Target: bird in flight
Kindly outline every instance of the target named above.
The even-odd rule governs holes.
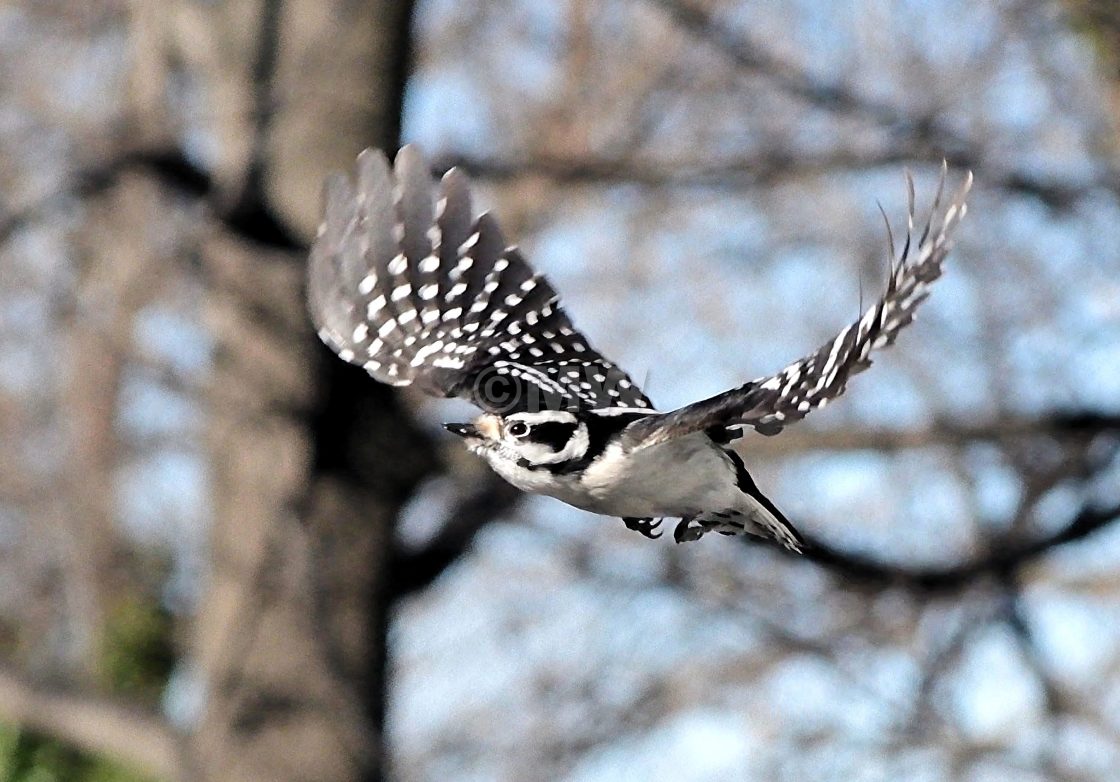
[[[437,187],[419,150],[405,145],[392,166],[382,152],[368,149],[358,157],[354,177],[335,173],[326,183],[324,217],[309,257],[308,306],[320,338],[344,360],[360,366],[379,381],[400,386],[412,384],[435,396],[467,398],[484,412],[471,423],[444,424],[507,481],[526,492],[549,495],[581,509],[622,518],[628,527],[652,538],[664,518],[679,518],[673,534],[677,542],[696,540],[709,532],[756,535],[798,552],[801,538],[776,505],[760,491],[739,454],[728,446],[747,426],[769,436],[843,393],[850,377],[871,365],[870,353],[892,343],[928,294],[949,251],[952,231],[965,213],[971,173],[944,206],[945,164],[928,218],[916,235],[913,179],[907,174],[909,212],[905,241],[897,251],[887,222],[891,268],[883,294],[861,317],[815,351],[774,373],[669,412],[659,412],[628,374],[597,351],[565,314],[555,290],[504,237],[491,214],[473,216],[469,180],[459,168],[448,171]]]

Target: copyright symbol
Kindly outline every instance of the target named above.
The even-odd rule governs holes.
[[[487,367],[480,372],[476,377],[473,384],[473,397],[480,406],[489,411],[501,415],[513,410],[519,401],[521,394],[520,384],[506,371],[501,368]]]

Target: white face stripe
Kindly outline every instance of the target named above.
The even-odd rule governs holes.
[[[548,446],[536,443],[531,444],[536,448],[540,448],[543,453],[532,461],[541,464],[554,464],[581,458],[586,453],[589,446],[589,438],[586,425],[580,423],[563,449],[553,452]]]
[[[548,422],[575,423],[578,419],[573,413],[566,411],[560,411],[546,410],[537,412],[522,412],[511,414],[504,419],[508,422],[513,421],[522,421],[530,425],[537,423]]]
[[[611,407],[609,408],[600,408],[589,411],[593,415],[604,417],[614,416],[631,413],[639,413],[643,415],[652,415],[658,412],[651,407]]]
[[[556,464],[581,458],[588,450],[590,443],[587,427],[572,413],[565,411],[555,411],[548,410],[536,412],[519,412],[504,418],[504,430],[508,432],[511,423],[520,422],[530,427],[546,423],[557,423],[575,426],[571,436],[561,449],[557,451],[547,444],[536,442],[528,438],[519,438],[507,434],[502,439],[504,446],[532,464],[539,465]]]

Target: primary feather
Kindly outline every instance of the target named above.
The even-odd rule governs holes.
[[[515,246],[507,244],[495,220],[488,213],[472,220],[469,182],[462,172],[454,168],[444,176],[435,194],[426,163],[415,147],[403,147],[392,171],[382,152],[367,150],[358,157],[356,183],[341,174],[328,180],[324,220],[311,253],[309,268],[309,306],[320,337],[345,360],[362,366],[378,380],[396,385],[417,384],[430,394],[468,398],[486,410],[507,413],[528,409],[651,408],[649,401],[627,374],[599,353],[571,322],[547,279],[533,271]]]
[[[776,434],[781,428],[843,394],[851,377],[870,366],[872,352],[892,344],[902,329],[912,321],[917,307],[929,294],[931,284],[941,275],[943,263],[951,247],[950,232],[967,211],[966,198],[973,180],[970,172],[944,212],[939,211],[947,167],[943,164],[937,192],[921,234],[914,240],[914,190],[912,178],[907,174],[909,204],[906,239],[900,252],[896,254],[892,237],[889,241],[893,263],[883,295],[855,321],[814,352],[794,362],[773,375],[755,379],[743,385],[670,412],[648,416],[631,425],[625,435],[632,448],[643,448],[715,426],[748,425],[765,434]],[[935,217],[940,219],[933,231]]]

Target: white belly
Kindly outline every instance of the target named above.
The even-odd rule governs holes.
[[[684,518],[689,523],[682,534],[680,525],[673,533],[678,541],[700,539],[706,532],[717,531],[732,534],[747,533],[773,539],[792,550],[800,550],[796,532],[785,521],[739,487],[737,469],[730,456],[702,432],[623,455],[620,446],[612,446],[581,472],[550,471],[546,469],[530,469],[519,464],[516,458],[505,458],[493,448],[477,449],[502,477],[524,491],[551,496],[579,508],[600,514],[639,519]]]
[[[735,470],[727,456],[702,433],[654,446],[623,457],[619,448],[614,445],[584,472],[580,481],[560,487],[552,495],[568,503],[597,513],[627,517],[678,517],[695,515],[709,510],[736,507],[741,495],[735,484]]]

